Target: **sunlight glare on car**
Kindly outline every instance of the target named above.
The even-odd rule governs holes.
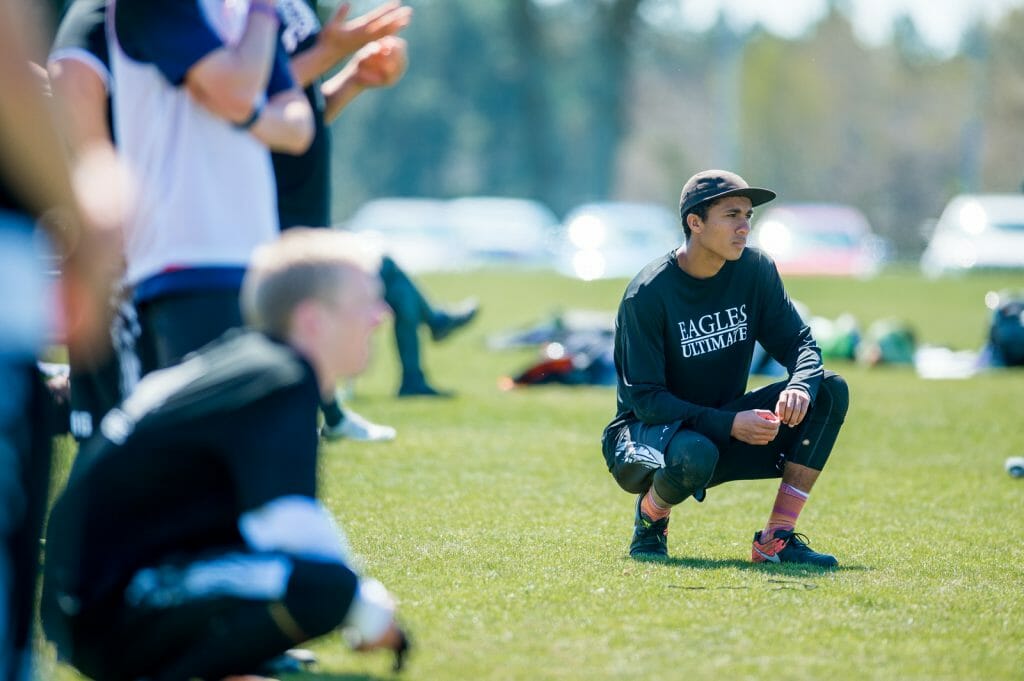
[[[988,218],[984,207],[978,202],[973,201],[965,204],[961,210],[960,217],[960,222],[966,232],[972,235],[977,235],[982,233],[985,229],[988,223]]]
[[[592,250],[580,250],[573,254],[572,259],[573,270],[578,278],[584,281],[590,281],[601,278],[605,274],[606,266],[606,261],[604,256],[599,251],[591,249]]]
[[[758,242],[762,248],[774,257],[781,257],[789,253],[792,247],[792,236],[791,231],[786,225],[781,222],[773,220],[768,220],[758,224]]]
[[[607,236],[605,223],[593,215],[583,215],[572,221],[568,228],[569,239],[575,247],[582,250],[595,249],[601,246],[605,241]]]

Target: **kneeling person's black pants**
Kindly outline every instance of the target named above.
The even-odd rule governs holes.
[[[194,678],[212,680],[256,671],[260,665],[297,644],[332,631],[344,621],[359,584],[356,575],[343,564],[298,559],[281,554],[222,553],[193,561],[163,564],[139,571],[123,591],[75,616],[53,623],[52,617],[63,618],[53,603],[43,602],[44,619],[52,618],[47,630],[51,637],[64,625],[68,640],[57,642],[61,654],[86,675],[99,681],[182,681]]]
[[[845,418],[849,402],[848,388],[843,378],[834,372],[826,371],[814,403],[800,425],[792,428],[782,424],[775,440],[766,445],[752,445],[733,439],[721,450],[705,436],[673,424],[654,425],[635,422],[623,427],[616,433],[606,433],[606,438],[614,437],[614,452],[611,472],[620,486],[631,493],[642,494],[653,484],[658,496],[671,504],[679,504],[692,494],[701,500],[705,489],[734,480],[782,477],[783,462],[788,461],[821,471],[831,452]],[[783,381],[749,392],[721,409],[738,412],[754,409],[774,410],[779,395],[788,385]]]

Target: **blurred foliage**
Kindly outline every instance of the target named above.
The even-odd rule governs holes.
[[[407,33],[412,61],[406,80],[393,90],[366,95],[337,122],[335,215],[342,220],[365,199],[383,195],[519,194],[547,201],[559,213],[584,200],[608,198],[651,200],[674,206],[682,181],[704,167],[729,166],[753,181],[777,189],[785,200],[828,200],[851,203],[861,208],[902,257],[915,257],[923,246],[920,225],[960,191],[1017,191],[1024,177],[1024,139],[1019,132],[1024,113],[1024,10],[1009,14],[999,26],[977,25],[967,32],[961,52],[941,59],[924,43],[909,16],[896,19],[891,44],[872,48],[859,42],[839,4],[800,39],[784,39],[757,29],[738,34],[723,20],[704,34],[682,31],[675,0],[537,0],[409,0],[417,14]]]
[[[902,257],[915,257],[923,246],[921,223],[936,216],[951,195],[964,191],[1019,191],[1024,179],[1024,41],[1024,8],[1010,13],[997,26],[969,26],[957,55],[945,59],[933,53],[907,15],[895,19],[890,44],[871,48],[856,40],[843,2],[832,0],[828,13],[802,37],[787,40],[756,28],[739,33],[724,20],[701,34],[683,29],[679,0],[405,0],[416,12],[404,36],[409,42],[410,68],[397,88],[364,94],[334,124],[334,214],[343,221],[365,200],[379,196],[513,195],[541,199],[561,214],[582,201],[606,198],[648,200],[674,206],[682,182],[697,169],[725,166],[778,191],[784,200],[844,201],[861,208]],[[352,16],[378,5],[380,0],[354,0]],[[321,16],[332,13],[338,0],[319,0]]]

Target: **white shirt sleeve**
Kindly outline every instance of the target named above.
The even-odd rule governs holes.
[[[348,564],[352,561],[347,539],[326,508],[318,501],[310,497],[294,495],[278,498],[242,515],[238,522],[240,532],[248,547],[256,551],[279,551],[307,559]]]

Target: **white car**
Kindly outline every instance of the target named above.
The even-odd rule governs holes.
[[[930,277],[982,268],[1008,269],[1013,268],[1024,268],[1024,194],[971,194],[954,197],[943,211],[920,261],[921,270]]]
[[[556,268],[562,274],[587,281],[606,278],[631,278],[652,260],[680,246],[684,240],[681,222],[677,215],[660,204],[627,202],[596,202],[582,205],[571,211],[563,222],[561,238],[557,250]]]
[[[461,270],[469,266],[469,256],[461,237],[449,219],[446,200],[396,197],[375,199],[363,204],[343,226],[347,229],[362,234],[386,255],[391,256],[406,272],[415,273]]]
[[[551,263],[551,249],[558,221],[553,212],[542,203],[531,199],[480,196],[458,198],[447,202],[448,219],[455,229],[468,253],[469,265],[473,267],[491,266],[533,268],[549,267]]]

